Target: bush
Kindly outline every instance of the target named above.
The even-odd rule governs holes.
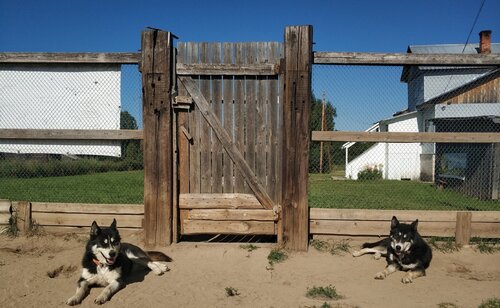
[[[379,166],[374,165],[376,166],[366,166],[362,171],[358,172],[358,180],[380,180],[383,178],[382,169],[382,165],[377,165]]]

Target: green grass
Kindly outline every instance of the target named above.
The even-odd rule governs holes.
[[[478,307],[479,308],[500,308],[500,298],[496,298],[490,298],[482,302]]]
[[[84,175],[57,177],[50,177],[23,179],[15,178],[0,178],[0,199],[21,200],[36,202],[70,202],[93,203],[123,203],[128,204],[139,203],[143,203],[143,193],[144,189],[143,178],[143,171],[125,171],[121,172],[115,172],[97,173]]]
[[[309,203],[310,207],[319,208],[342,208],[385,209],[412,210],[496,210],[500,209],[500,200],[479,200],[451,190],[440,191],[435,188],[432,183],[424,183],[413,181],[393,181],[389,180],[369,181],[341,180],[332,180],[330,174],[310,174],[309,179]]]
[[[314,286],[314,287],[308,289],[306,293],[306,297],[314,299],[329,300],[335,300],[343,298],[343,296],[339,295],[336,290],[333,286],[330,285],[326,287],[318,287]]]
[[[279,249],[272,249],[267,258],[271,266],[277,263],[280,263],[284,261],[289,257],[287,255],[283,250]]]

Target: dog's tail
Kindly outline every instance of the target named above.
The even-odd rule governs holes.
[[[146,251],[147,254],[151,260],[152,261],[173,262],[172,261],[174,260],[162,252],[156,251]]]
[[[364,243],[362,246],[362,248],[367,248],[384,247],[388,247],[389,245],[389,239],[387,238],[385,238],[381,240],[373,243]]]

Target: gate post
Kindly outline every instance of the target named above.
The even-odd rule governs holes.
[[[313,55],[312,50],[312,25],[285,27],[285,63],[283,119],[283,165],[282,194],[283,206],[282,210],[283,228],[283,240],[285,248],[300,251],[308,250],[309,230],[308,185],[309,153],[309,143],[310,139],[309,126],[311,91],[311,82]]]
[[[145,242],[146,246],[166,246],[172,243],[173,182],[172,151],[173,147],[172,116],[171,98],[173,55],[173,35],[169,32],[157,30],[144,30],[141,36],[141,56],[140,69],[142,73],[143,108],[143,128],[144,190],[144,218]]]

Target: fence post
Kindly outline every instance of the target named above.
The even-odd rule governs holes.
[[[171,33],[158,30],[147,30],[142,32],[141,48],[142,52],[141,56],[140,69],[142,73],[143,105],[143,128],[144,140],[143,144],[144,156],[144,218],[145,244],[149,246],[166,246],[172,243],[173,180],[172,152],[173,146],[171,95],[173,56],[173,38]]]
[[[472,213],[470,212],[457,212],[456,222],[455,241],[456,245],[459,246],[468,245],[470,241],[471,233],[471,223]]]
[[[282,184],[283,216],[283,241],[285,248],[300,251],[308,250],[309,227],[308,191],[309,147],[310,136],[309,131],[309,121],[311,94],[312,55],[312,41],[313,35],[312,26],[293,26],[285,28],[285,70],[283,118],[283,177]]]
[[[32,219],[31,203],[26,201],[20,201],[17,203],[16,214],[16,219],[17,229],[23,234],[25,234],[31,229]]]

